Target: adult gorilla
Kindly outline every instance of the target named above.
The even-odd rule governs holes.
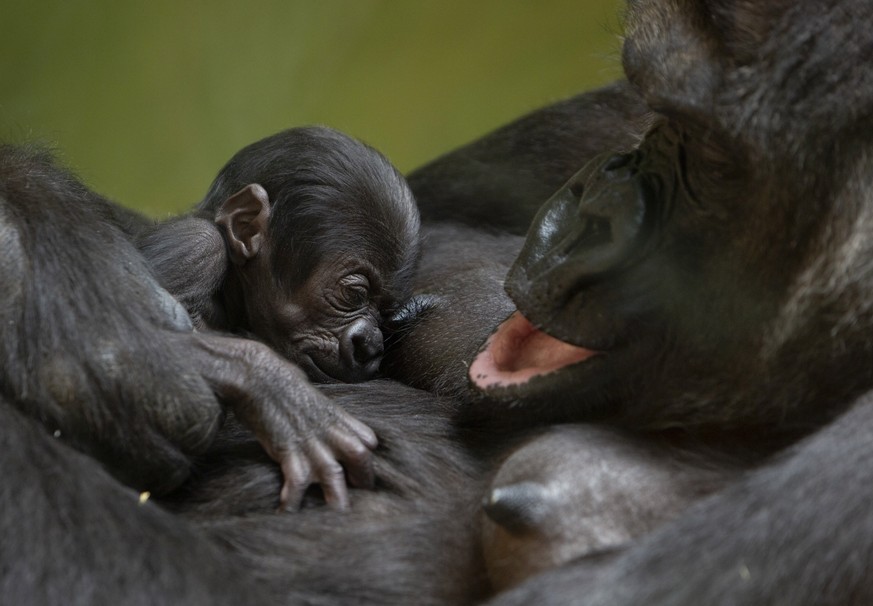
[[[476,506],[493,460],[535,422],[599,420],[673,452],[691,452],[706,464],[744,466],[747,474],[611,558],[587,558],[550,570],[495,598],[495,603],[844,604],[873,602],[873,585],[867,572],[873,553],[870,476],[873,372],[871,266],[871,137],[873,9],[863,0],[769,2],[639,0],[631,3],[623,61],[629,81],[537,112],[414,173],[410,179],[429,227],[419,278],[418,322],[399,336],[389,373],[447,398],[384,381],[330,390],[380,435],[377,492],[355,491],[350,515],[317,507],[295,515],[274,515],[279,473],[231,422],[196,465],[193,478],[163,503],[178,513],[145,503],[28,417],[31,391],[9,388],[46,360],[45,349],[29,347],[45,327],[28,325],[23,338],[8,328],[27,307],[33,256],[7,255],[29,245],[23,226],[54,225],[59,243],[76,231],[71,223],[58,223],[72,203],[21,222],[12,203],[0,207],[3,284],[25,284],[3,292],[3,388],[0,589],[11,602],[256,601],[266,603],[471,603],[490,592],[477,551]],[[174,329],[159,298],[139,300],[131,321],[119,305],[136,287],[91,277],[94,303],[119,326],[152,322],[159,339],[184,360],[184,347],[161,332]],[[499,278],[538,202],[596,154],[610,151],[572,178],[539,212],[506,283],[513,303],[501,295]],[[83,359],[106,363],[100,335],[69,321],[62,344],[81,343]],[[473,367],[473,380],[486,397],[465,396],[466,365],[480,342],[513,306],[521,311],[501,326]],[[99,234],[122,222],[109,210],[77,217]],[[88,275],[99,254],[62,259],[66,271]],[[159,355],[133,332],[132,350],[161,369]],[[40,284],[40,296],[62,300],[71,284]],[[178,396],[176,383],[149,387],[155,401]],[[143,376],[114,373],[107,381],[133,390]],[[504,216],[489,235],[480,232],[483,219]],[[105,249],[116,254],[125,245],[103,237]],[[70,198],[71,188],[54,188],[44,195]],[[143,421],[135,415],[121,419],[132,430]],[[28,252],[52,258],[51,248]],[[160,426],[157,412],[145,420]]]
[[[507,290],[521,312],[504,323],[471,367],[471,378],[485,393],[509,403],[502,415],[519,424],[542,419],[599,419],[692,449],[717,462],[720,453],[751,466],[744,478],[698,504],[614,559],[581,561],[544,574],[495,601],[501,604],[559,603],[602,604],[677,603],[859,604],[873,601],[873,585],[867,572],[873,552],[873,519],[867,511],[872,450],[867,436],[873,427],[873,349],[870,338],[873,207],[870,164],[873,75],[861,67],[873,59],[873,33],[857,24],[873,16],[868,3],[847,1],[747,3],[730,1],[688,2],[631,2],[623,58],[627,78],[653,113],[643,140],[629,153],[605,155],[576,175],[540,210],[507,280]]]

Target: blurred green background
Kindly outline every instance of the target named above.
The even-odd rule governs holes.
[[[619,73],[621,2],[615,0],[346,0],[202,1],[34,0],[23,2],[0,0],[0,139],[7,141],[38,140],[55,144],[63,161],[98,192],[157,217],[182,210],[199,200],[218,169],[240,147],[289,126],[318,123],[341,129],[379,148],[404,172],[531,109],[614,79]]]

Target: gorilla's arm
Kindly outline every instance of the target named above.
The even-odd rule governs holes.
[[[534,111],[461,148],[448,153],[413,171],[408,177],[424,222],[452,221],[480,228],[492,228],[523,236],[539,206],[597,153],[627,149],[635,144],[648,118],[648,110],[626,82],[618,82],[602,89],[585,93]]]
[[[241,565],[185,521],[174,517],[110,477],[97,462],[66,446],[35,421],[22,415],[0,396],[0,536],[0,596],[9,604],[60,604],[81,605],[118,603],[133,604],[223,604],[268,603]]]
[[[178,484],[188,473],[188,455],[206,448],[220,422],[221,409],[208,385],[196,372],[187,372],[191,364],[183,348],[171,342],[191,331],[187,313],[158,285],[131,243],[113,207],[56,164],[50,154],[40,150],[0,145],[0,284],[0,382],[10,403],[42,424],[66,443],[103,461],[122,481],[145,490],[164,491]]]
[[[356,384],[323,386],[328,396],[378,432],[381,442],[374,456],[377,491],[350,489],[351,510],[342,513],[318,506],[318,494],[310,492],[303,510],[292,515],[274,515],[279,475],[249,434],[234,431],[235,424],[228,421],[208,454],[200,459],[189,483],[160,503],[182,515],[195,518],[203,529],[232,550],[281,603],[330,604],[395,604],[456,605],[478,603],[488,590],[476,534],[478,504],[482,495],[483,451],[490,445],[478,435],[465,436],[448,419],[459,404],[389,381],[379,380]],[[474,457],[460,442],[474,444],[480,456]]]
[[[64,442],[101,461],[122,483],[141,489],[163,494],[180,485],[190,471],[190,456],[204,452],[215,436],[227,408],[232,408],[284,470],[283,504],[297,506],[298,497],[314,480],[323,484],[332,504],[345,505],[345,482],[341,460],[353,484],[370,484],[369,451],[377,440],[371,431],[336,407],[306,381],[302,372],[264,345],[252,341],[194,332],[189,315],[157,282],[146,261],[129,240],[139,227],[62,168],[46,152],[0,145],[0,284],[0,383],[11,404],[40,422]]]
[[[490,602],[494,606],[572,603],[590,605],[668,604],[673,605],[781,604],[796,606],[827,604],[864,604],[873,602],[873,588],[869,581],[873,542],[869,504],[872,497],[871,470],[873,447],[869,438],[873,420],[873,394],[866,394],[854,409],[773,461],[722,492],[697,504],[676,520],[611,561],[589,563],[583,560],[543,574]]]

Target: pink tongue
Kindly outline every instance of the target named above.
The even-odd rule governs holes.
[[[536,329],[520,312],[516,311],[498,327],[496,331],[487,341],[484,348],[473,361],[469,370],[469,376],[476,386],[483,389],[500,386],[518,385],[527,382],[530,378],[552,372],[568,365],[583,361],[599,352],[567,344]]]

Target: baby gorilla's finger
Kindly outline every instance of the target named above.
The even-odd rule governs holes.
[[[349,507],[349,503],[345,477],[342,467],[326,444],[320,440],[310,440],[306,445],[307,454],[314,473],[314,480],[320,484],[327,505],[334,509],[346,511]]]
[[[334,427],[329,432],[327,438],[328,445],[338,460],[344,465],[349,485],[360,488],[372,489],[375,484],[371,447],[360,439],[358,432],[353,432],[343,427]]]
[[[375,450],[378,445],[378,439],[375,433],[370,427],[348,413],[342,411],[341,420],[359,439],[368,450]]]
[[[296,448],[285,452],[281,458],[280,465],[284,480],[280,495],[280,502],[279,511],[299,510],[305,491],[313,480],[312,467],[307,457]]]

